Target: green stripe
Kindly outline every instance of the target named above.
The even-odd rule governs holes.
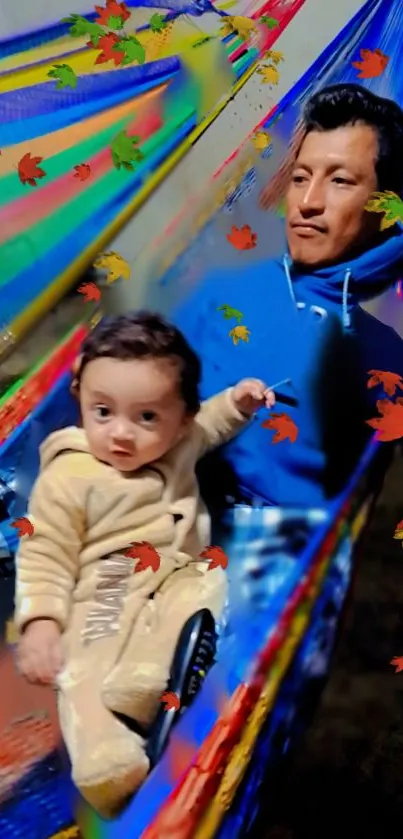
[[[73,178],[73,167],[90,159],[109,146],[115,135],[130,123],[134,121],[135,113],[115,122],[101,131],[91,135],[87,138],[60,153],[45,159],[39,165],[46,173],[46,179],[38,180],[38,197],[40,186],[46,185],[70,172]],[[12,172],[0,178],[0,207],[26,196],[28,189],[32,191],[32,187],[22,184],[16,172]]]
[[[57,352],[63,345],[69,341],[77,330],[79,328],[87,323],[86,319],[77,323],[67,331],[61,339],[29,369],[23,376],[11,385],[7,391],[0,397],[0,408],[10,399],[16,394],[19,389],[29,381]]]
[[[50,247],[55,247],[70,232],[86,222],[95,211],[99,211],[105,200],[105,196],[111,199],[118,194],[125,182],[123,179],[133,177],[124,169],[118,170],[114,168],[85,190],[85,196],[81,193],[50,216],[40,221],[28,230],[7,241],[0,249],[0,257],[1,263],[7,270],[2,272],[0,287],[9,283],[22,271],[46,253]],[[142,150],[146,156],[150,155],[166,143],[192,113],[190,108],[188,113],[164,126],[141,146]]]

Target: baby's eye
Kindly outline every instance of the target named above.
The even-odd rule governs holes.
[[[157,416],[154,411],[144,411],[141,416],[142,420],[148,423],[156,420]]]
[[[106,418],[110,416],[110,409],[103,405],[99,405],[95,407],[95,412],[98,417],[102,419]]]

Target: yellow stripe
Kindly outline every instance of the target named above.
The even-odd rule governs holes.
[[[53,835],[50,839],[79,839],[80,833],[78,826],[74,825]]]
[[[132,65],[115,67],[112,61],[104,64],[94,65],[100,50],[85,46],[85,39],[80,39],[77,51],[60,60],[58,56],[47,57],[42,64],[9,72],[0,78],[0,93],[5,92],[49,82],[49,78],[47,74],[54,64],[65,63],[69,65],[77,75],[82,75],[107,72],[114,70],[124,71],[132,68]],[[155,35],[149,29],[135,35],[146,51],[146,61],[148,48],[153,45]]]
[[[240,90],[256,69],[258,62],[257,60],[210,114],[194,130],[148,180],[146,184],[127,206],[114,220],[108,227],[44,292],[11,323],[6,332],[10,336],[8,340],[0,341],[0,359],[11,353],[16,345],[35,324],[40,319],[66,294],[79,276],[84,273],[99,251],[103,250],[129,220],[143,205],[153,192],[173,169],[204,131],[217,117],[226,106],[234,94]]]
[[[94,64],[101,50],[86,46],[86,38],[70,39],[75,51],[61,59],[62,50],[58,50],[55,55],[55,50],[46,45],[33,51],[36,55],[36,60],[42,63],[16,69],[10,68],[0,79],[0,93],[8,92],[49,82],[48,72],[55,64],[64,63],[73,69],[77,76],[114,71],[123,71],[132,69],[134,65],[121,66],[115,67],[112,61],[98,65]],[[186,28],[181,38],[174,41],[171,36],[164,42],[163,57],[175,55],[179,49],[184,50],[191,48],[200,36],[195,34],[190,24]],[[127,33],[136,36],[146,51],[145,63],[149,62],[155,52],[155,34],[149,28],[140,32]],[[17,56],[19,65],[24,61],[23,52]],[[68,49],[68,41],[56,42],[57,47],[61,42]],[[0,61],[0,68],[3,72],[3,63]],[[168,32],[171,35],[172,26]]]

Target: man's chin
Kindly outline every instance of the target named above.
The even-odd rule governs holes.
[[[328,260],[320,253],[320,249],[298,247],[296,248],[290,248],[290,256],[294,264],[314,268],[328,263]]]

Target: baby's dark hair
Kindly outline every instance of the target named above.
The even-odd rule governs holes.
[[[83,342],[80,355],[73,370],[72,392],[78,397],[81,378],[86,365],[97,358],[108,357],[121,360],[142,359],[169,359],[177,368],[181,396],[189,413],[194,415],[200,407],[199,386],[201,375],[200,361],[181,332],[158,314],[146,311],[140,311],[124,315],[104,317]]]

